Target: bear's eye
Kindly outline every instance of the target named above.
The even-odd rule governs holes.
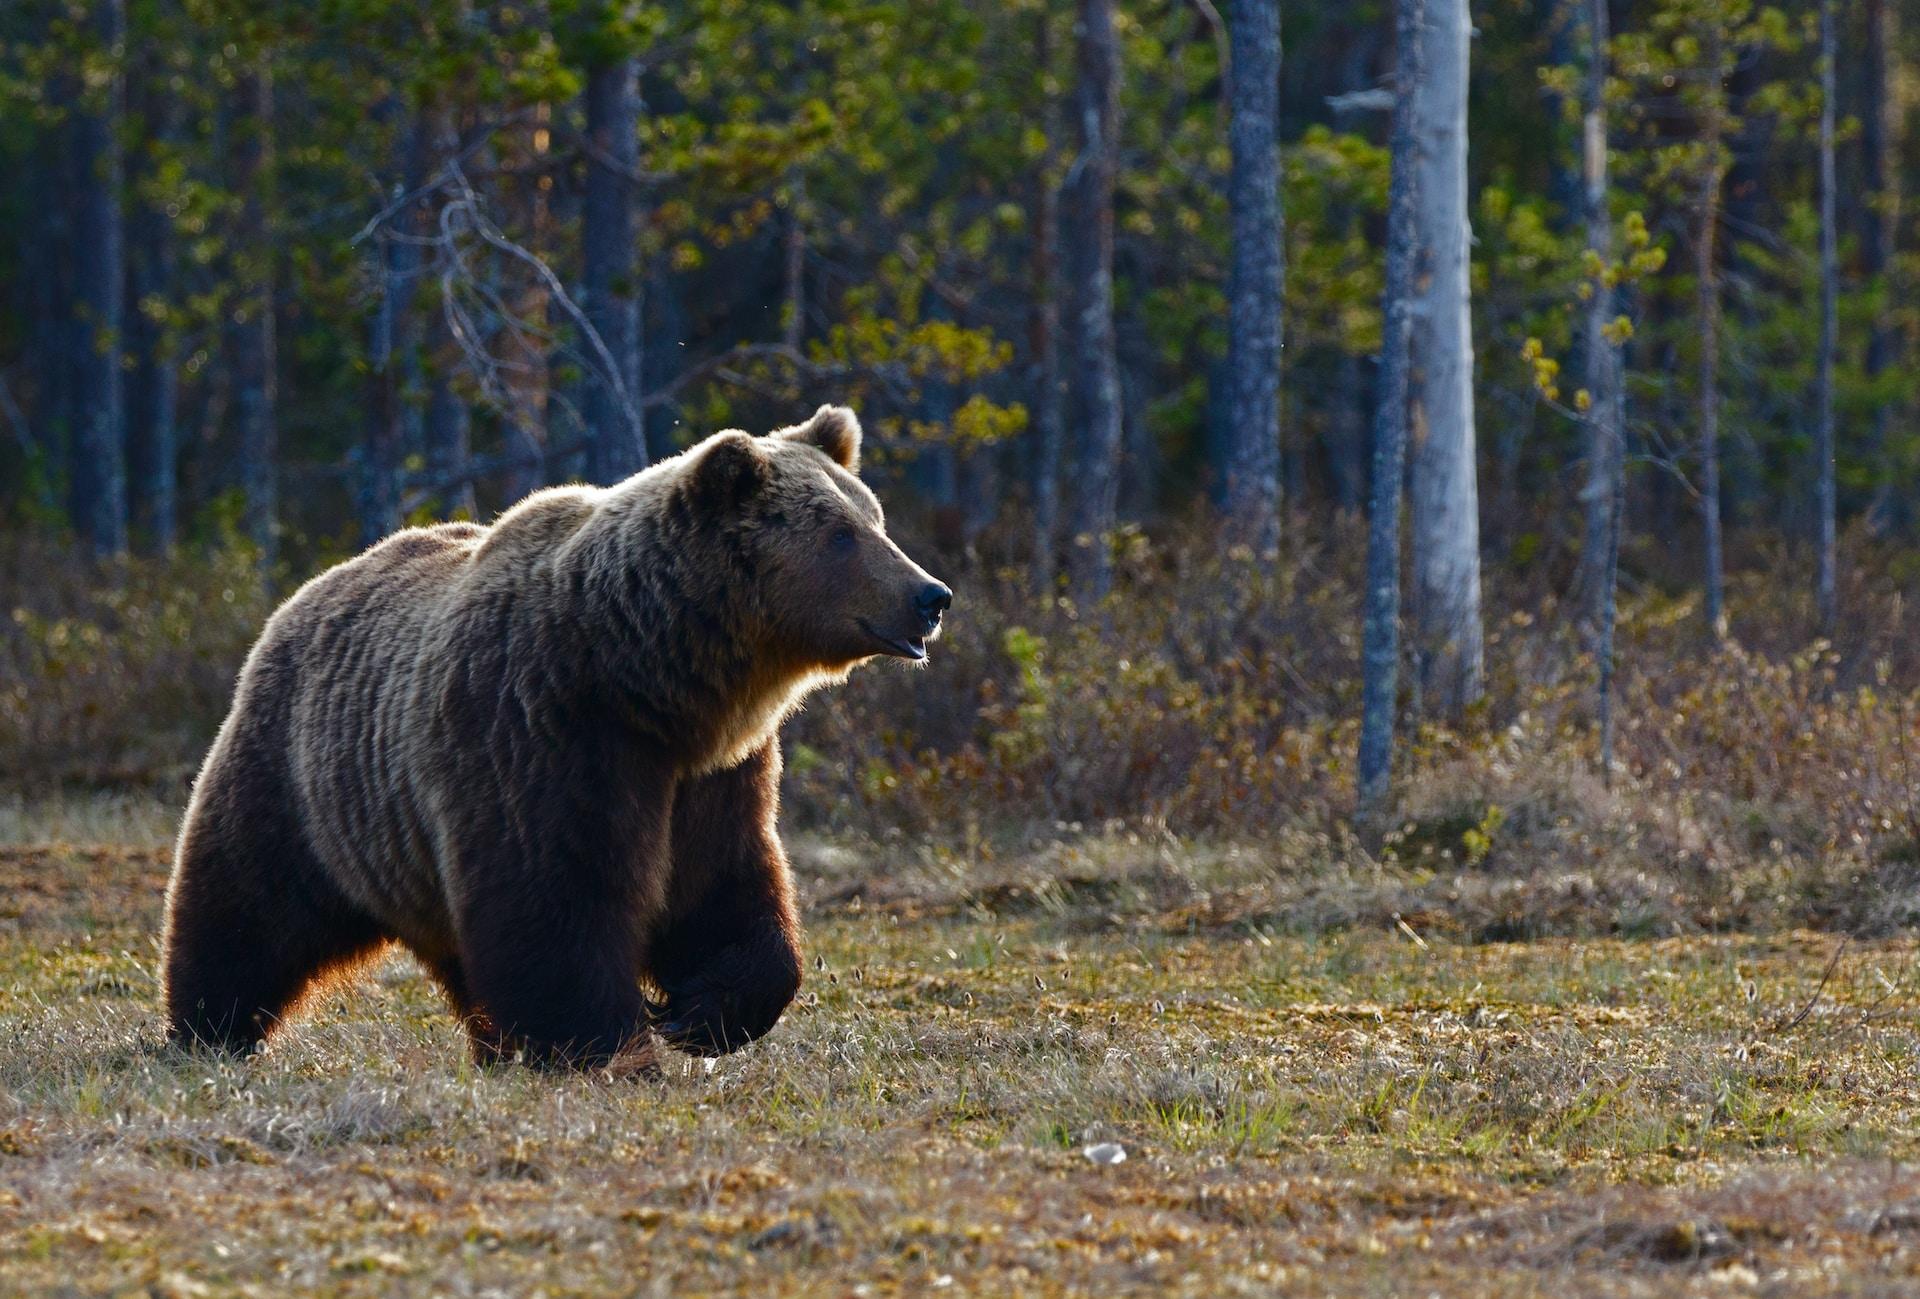
[[[840,525],[835,528],[830,536],[830,545],[836,550],[843,551],[850,550],[855,542],[855,535],[853,529],[845,525]]]

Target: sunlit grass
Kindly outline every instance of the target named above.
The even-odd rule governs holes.
[[[745,1289],[763,1293],[1254,1291],[1304,1284],[1319,1294],[1723,1291],[1749,1271],[1785,1294],[1896,1289],[1920,1277],[1920,1116],[1920,1015],[1907,984],[1912,942],[1849,943],[1816,933],[1480,944],[1386,926],[1293,932],[1233,919],[1197,926],[1194,899],[1247,881],[1246,868],[1190,873],[1190,892],[1151,901],[949,878],[940,887],[811,901],[806,992],[769,1040],[712,1066],[671,1056],[660,1079],[634,1082],[474,1067],[438,995],[408,957],[393,955],[317,1005],[259,1058],[238,1062],[162,1048],[155,1005],[156,933],[165,848],[137,844],[0,850],[14,913],[0,928],[0,1290],[375,1294],[547,1287],[584,1295]],[[1127,1159],[1104,1167],[1082,1151],[1118,1142]]]

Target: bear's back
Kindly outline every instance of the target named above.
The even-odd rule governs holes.
[[[496,520],[475,552],[475,565],[482,570],[498,569],[512,573],[530,572],[552,557],[591,517],[604,491],[591,487],[574,485],[548,488],[529,495]]]
[[[418,723],[407,714],[421,673],[433,668],[424,651],[469,578],[473,556],[489,536],[489,529],[469,522],[403,530],[313,579],[274,614],[248,665],[243,682],[283,696],[286,751],[292,788],[310,844],[347,894],[390,925],[419,933],[444,927],[442,905],[400,746]]]

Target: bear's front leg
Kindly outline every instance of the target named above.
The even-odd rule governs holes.
[[[769,1032],[798,991],[802,975],[798,920],[785,856],[776,831],[781,754],[774,739],[736,767],[681,782],[675,796],[671,838],[672,873],[667,918],[651,937],[645,968],[667,1000],[653,1009],[657,1031],[672,1045],[703,1056],[734,1051]]]
[[[613,1067],[645,1071],[654,1045],[648,1008],[637,978],[645,933],[659,912],[667,861],[668,788],[663,781],[658,789],[627,792],[626,816],[609,817],[603,801],[597,816],[582,808],[557,809],[550,823],[501,836],[506,846],[480,854],[461,854],[455,918],[469,1029],[479,1058],[520,1056],[530,1063],[581,1068]]]

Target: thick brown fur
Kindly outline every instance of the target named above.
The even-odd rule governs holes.
[[[776,728],[806,693],[877,653],[917,654],[945,606],[944,591],[887,539],[879,504],[856,477],[860,428],[849,410],[825,406],[809,422],[762,438],[730,430],[611,488],[566,487],[535,493],[488,527],[457,523],[404,531],[307,583],[272,616],[242,671],[232,709],[200,773],[184,822],[168,894],[164,991],[172,1036],[242,1051],[263,1040],[316,980],[396,940],[413,950],[444,987],[482,1055],[596,1066],[644,1052],[653,1027],[671,1043],[706,1054],[734,1049],[771,1029],[802,980],[798,920],[776,824],[780,759]]]

